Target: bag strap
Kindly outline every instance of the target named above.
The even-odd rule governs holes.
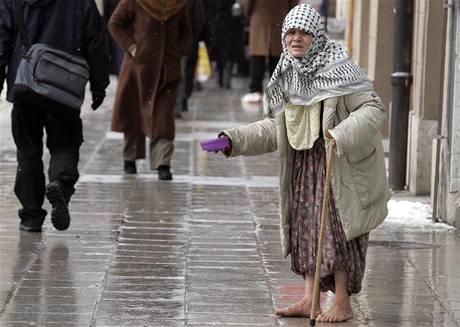
[[[17,32],[19,34],[22,47],[23,51],[23,56],[24,56],[28,49],[27,31],[26,30],[24,24],[23,0],[14,0],[14,9]]]

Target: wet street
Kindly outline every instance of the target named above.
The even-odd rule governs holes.
[[[241,108],[240,98],[246,90],[246,80],[234,79],[233,90],[221,90],[210,80],[201,92],[195,92],[183,119],[178,119],[173,165],[174,181],[158,181],[157,171],[150,171],[147,160],[139,163],[137,175],[123,175],[122,134],[110,132],[110,119],[116,81],[112,81],[104,106],[92,113],[88,101],[83,108],[85,142],[81,150],[80,179],[70,206],[72,218],[70,229],[63,232],[54,230],[47,216],[42,234],[19,232],[17,212],[19,205],[13,192],[16,165],[14,144],[10,134],[10,106],[0,99],[0,326],[108,327],[261,326],[295,327],[308,326],[308,319],[276,317],[275,308],[293,303],[303,296],[303,279],[289,270],[290,260],[282,257],[278,227],[277,154],[227,159],[220,155],[202,152],[198,141],[215,137],[221,129],[251,122],[263,117],[258,108]],[[441,224],[398,224],[388,221],[371,233],[362,292],[351,297],[355,316],[351,321],[337,325],[347,327],[460,327],[460,233]],[[392,200],[427,203],[428,199],[397,195]],[[324,309],[332,301],[332,294],[322,296]],[[318,321],[317,326],[333,326]],[[46,208],[50,213],[50,205],[45,201]]]

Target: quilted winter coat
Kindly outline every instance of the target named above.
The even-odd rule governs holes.
[[[346,236],[348,240],[355,238],[377,227],[387,216],[387,203],[390,197],[390,191],[386,174],[383,145],[379,129],[386,118],[386,112],[381,100],[372,89],[324,100],[324,108],[322,126],[324,135],[328,130],[336,141],[336,148],[334,158],[332,184],[335,201]],[[287,135],[284,111],[280,111],[274,118],[268,118],[248,125],[222,131],[232,140],[232,151],[228,156],[249,155],[258,155],[279,150],[280,226],[281,240],[284,256],[290,254],[290,208],[292,204],[292,189],[291,184],[294,159],[294,149],[290,146]],[[326,150],[328,144],[326,140]]]

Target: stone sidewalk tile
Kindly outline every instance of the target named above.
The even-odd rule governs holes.
[[[256,106],[241,106],[240,97],[245,91],[247,81],[234,78],[233,90],[219,90],[212,79],[190,99],[190,109],[178,123],[173,164],[174,180],[170,182],[158,181],[157,172],[149,169],[147,160],[139,161],[139,175],[124,176],[122,164],[122,134],[109,132],[116,78],[112,80],[106,100],[99,110],[92,112],[87,101],[82,112],[85,140],[81,150],[81,177],[71,204],[72,222],[68,231],[54,231],[47,218],[42,234],[31,234],[18,231],[17,209],[19,205],[12,191],[16,167],[14,146],[9,129],[9,106],[0,103],[0,249],[0,326],[119,327],[141,327],[270,326],[287,327],[308,326],[308,319],[275,317],[274,308],[295,302],[303,296],[303,280],[289,270],[290,260],[281,255],[279,230],[277,180],[277,154],[226,159],[221,156],[201,152],[199,140],[215,137],[220,130],[263,118]],[[387,225],[379,228],[371,234],[362,292],[352,297],[355,316],[351,321],[339,324],[346,327],[420,327],[429,326],[460,327],[460,237],[457,231],[427,232],[397,228]],[[331,303],[332,294],[322,294],[323,305]],[[318,322],[317,326],[331,326]]]

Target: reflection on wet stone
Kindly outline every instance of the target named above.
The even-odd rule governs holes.
[[[281,256],[278,210],[277,152],[263,156],[226,159],[221,156],[202,152],[199,146],[199,140],[214,137],[219,130],[257,120],[262,117],[261,111],[249,111],[241,109],[240,98],[246,89],[245,81],[235,78],[230,92],[218,90],[211,82],[189,100],[189,112],[177,124],[176,150],[173,162],[174,180],[170,183],[158,181],[157,172],[149,169],[148,161],[139,160],[137,176],[124,176],[122,164],[122,134],[108,133],[116,82],[111,84],[105,105],[96,112],[82,112],[85,129],[85,140],[81,154],[81,178],[70,206],[72,214],[71,228],[64,232],[54,231],[47,218],[42,235],[18,232],[17,202],[12,191],[15,170],[14,147],[10,137],[0,152],[0,196],[2,203],[0,207],[0,326],[119,327],[135,327],[274,326],[285,327],[308,326],[307,319],[287,319],[274,316],[274,308],[294,303],[303,296],[303,280],[289,270],[290,260]],[[460,236],[451,232],[414,232],[386,226],[371,234],[362,293],[352,297],[355,314],[354,320],[339,325],[357,327],[458,327],[460,316]],[[0,121],[1,128],[9,128],[9,121]],[[330,303],[332,294],[324,294],[325,303]]]

